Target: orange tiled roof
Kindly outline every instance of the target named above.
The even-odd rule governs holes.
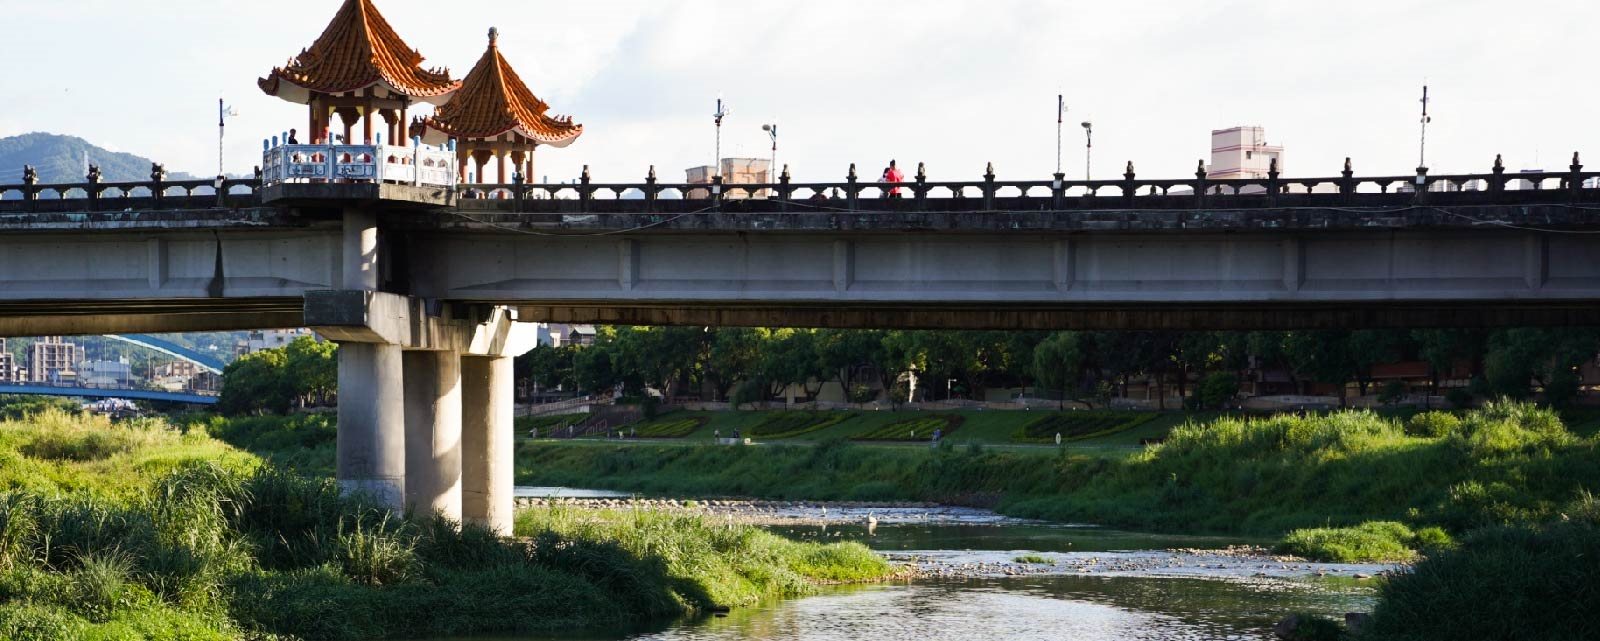
[[[428,127],[462,139],[490,138],[514,131],[540,144],[561,147],[568,145],[582,134],[583,128],[569,117],[548,115],[549,106],[533,94],[499,52],[497,44],[497,30],[491,30],[488,49],[463,80],[460,89],[426,121]]]
[[[280,95],[283,82],[315,92],[334,94],[364,89],[381,82],[406,95],[413,97],[438,97],[449,93],[460,87],[460,82],[451,80],[447,69],[422,69],[423,56],[404,42],[375,8],[371,0],[346,0],[331,22],[314,43],[283,67],[274,68],[268,76],[259,80],[258,85],[269,95]]]

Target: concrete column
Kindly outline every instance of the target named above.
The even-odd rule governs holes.
[[[353,290],[376,291],[378,287],[378,238],[377,215],[369,210],[350,208],[343,211],[343,242],[342,246],[343,288]]]
[[[436,512],[458,521],[462,518],[461,451],[461,425],[462,409],[459,353],[450,351],[406,351],[403,356],[404,375],[405,488],[405,500],[407,508],[422,514]]]
[[[384,505],[397,510],[402,507],[406,486],[405,422],[402,401],[401,350],[397,345],[346,342],[341,344],[338,353],[338,427],[336,441],[336,477],[344,493],[366,493]]]
[[[464,356],[461,361],[462,405],[462,487],[463,515],[466,521],[482,525],[503,536],[511,536],[513,519],[514,394],[512,357]]]

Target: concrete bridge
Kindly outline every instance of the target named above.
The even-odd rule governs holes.
[[[189,392],[107,387],[89,387],[43,383],[0,383],[0,394],[42,395],[87,398],[111,398],[158,401],[203,405],[214,405],[219,401],[219,396]]]
[[[1357,178],[1352,171],[1321,179],[1139,180],[1131,170],[1118,181],[1001,181],[991,171],[970,182],[929,182],[921,170],[897,199],[849,174],[837,183],[748,185],[635,183],[570,185],[427,185],[419,181],[317,182],[279,176],[214,183],[105,183],[0,185],[0,335],[115,333],[309,326],[340,345],[338,476],[343,484],[403,505],[509,528],[511,499],[511,357],[533,346],[526,321],[859,327],[1084,328],[1252,328],[1600,324],[1600,174],[1584,172],[1576,159],[1567,172],[1507,175],[1502,167],[1477,175]]]

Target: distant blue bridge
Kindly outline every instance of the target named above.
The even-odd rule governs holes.
[[[226,365],[218,358],[192,350],[177,344],[146,334],[106,334],[105,337],[145,347],[170,356],[195,363],[205,370],[215,374],[221,374]]]
[[[45,383],[0,383],[0,394],[44,395],[93,398],[116,398],[134,400],[147,400],[212,405],[219,401],[219,396],[190,393],[134,389],[81,387],[66,385],[56,385]]]

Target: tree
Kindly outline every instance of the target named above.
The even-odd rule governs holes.
[[[287,356],[284,349],[269,349],[245,355],[227,366],[224,371],[222,391],[218,404],[219,411],[228,415],[258,414],[268,412],[284,413],[289,410],[293,392],[288,384],[286,374]]]
[[[1061,395],[1059,407],[1063,408],[1069,389],[1081,381],[1081,371],[1084,361],[1084,354],[1079,344],[1079,334],[1072,332],[1057,332],[1040,342],[1033,350],[1032,374],[1040,385],[1059,391]]]
[[[330,398],[336,390],[338,381],[337,345],[330,341],[321,341],[309,336],[300,336],[284,347],[287,384],[301,406],[320,404]]]

